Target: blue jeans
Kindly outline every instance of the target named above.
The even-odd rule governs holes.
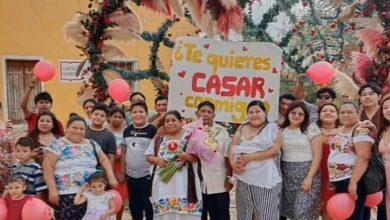
[[[349,219],[356,220],[369,220],[370,218],[370,209],[366,207],[365,206],[365,202],[367,195],[365,188],[364,188],[363,184],[359,183],[358,182],[357,193],[358,199],[356,200],[355,205],[355,209],[352,215]],[[331,183],[335,186],[336,192],[337,193],[348,193],[348,188],[350,181],[350,179],[347,179],[339,181],[333,182]]]
[[[149,198],[152,181],[150,176],[146,176],[141,178],[133,178],[127,175],[127,179],[129,194],[129,207],[131,214],[133,220],[142,220],[145,214],[146,220],[153,220],[153,208],[150,202]]]

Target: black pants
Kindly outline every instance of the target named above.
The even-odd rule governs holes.
[[[379,205],[378,206],[377,220],[387,220],[387,219],[386,215],[387,217],[385,202],[383,202]],[[385,193],[386,193],[384,190],[383,194],[384,192],[384,197],[383,200],[387,199],[385,198],[386,194]]]
[[[222,192],[224,193],[206,194],[202,194],[203,203],[202,216],[202,220],[207,220],[207,215],[209,214],[211,220],[229,220],[230,218],[229,208],[230,204],[230,197],[228,192]]]
[[[358,197],[358,198],[355,203],[355,209],[350,219],[357,220],[369,220],[370,218],[370,208],[365,207],[365,202],[367,195],[366,191],[363,185],[363,184],[358,183],[357,193]],[[348,188],[350,181],[350,179],[346,179],[340,181],[332,182],[332,183],[335,187],[336,193],[348,193]]]
[[[60,220],[70,220],[68,219],[77,220],[81,220],[85,214],[87,206],[86,203],[79,205],[75,205],[74,202],[74,198],[77,194],[67,194],[65,195],[60,195],[59,198],[59,203],[58,205],[53,207],[54,209],[55,219]]]
[[[140,178],[134,178],[127,176],[127,180],[130,197],[129,198],[129,207],[131,214],[133,220],[142,220],[144,216],[145,211],[145,216],[147,220],[153,220],[153,208],[151,204],[149,199],[151,183],[151,177],[147,176]]]

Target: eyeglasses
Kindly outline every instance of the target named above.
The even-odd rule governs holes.
[[[321,95],[317,96],[318,99],[325,100],[333,98],[329,95]]]
[[[294,116],[304,117],[305,114],[300,112],[290,112],[291,115]]]

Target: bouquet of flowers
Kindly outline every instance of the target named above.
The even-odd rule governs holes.
[[[164,183],[168,183],[177,171],[182,169],[182,168],[185,164],[185,162],[179,162],[175,160],[171,160],[173,161],[169,161],[166,167],[161,169],[159,173],[160,177],[160,180]]]
[[[219,162],[221,158],[222,158],[217,150],[217,146],[218,144],[215,140],[215,136],[218,135],[218,132],[209,132],[210,136],[205,130],[202,119],[199,119],[196,124],[195,128],[191,132],[191,134],[186,136],[184,143],[185,146],[183,150],[185,152],[198,156],[202,162],[209,164],[215,164]],[[159,174],[160,178],[162,182],[167,183],[170,181],[174,174],[184,166],[186,162],[180,161],[176,161],[180,153],[180,146],[176,143],[172,142],[172,143],[168,145],[168,149],[173,155],[169,160],[165,168],[160,169]]]
[[[222,158],[217,149],[218,143],[215,138],[219,133],[221,131],[214,131],[203,126],[203,120],[199,118],[190,138],[188,143],[187,152],[198,156],[203,163],[210,164],[215,164],[219,162],[221,158]]]
[[[166,167],[163,168],[159,170],[160,180],[164,183],[168,183],[175,173],[182,168],[185,164],[185,162],[183,161],[177,161],[178,158],[180,153],[180,147],[178,143],[172,142],[168,145],[168,150],[172,156],[169,159]]]

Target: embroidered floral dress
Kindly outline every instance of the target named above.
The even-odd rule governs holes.
[[[356,155],[354,149],[354,143],[365,141],[367,142],[374,143],[373,134],[367,129],[358,127],[354,133],[354,137],[349,134],[340,133],[336,134],[332,139],[331,137],[329,144],[330,148],[330,152],[328,160],[329,181],[334,182],[339,181],[350,178],[352,174],[356,159]]]
[[[152,194],[150,199],[154,209],[154,219],[179,220],[185,220],[200,219],[202,211],[202,199],[200,182],[197,171],[197,163],[192,164],[195,175],[195,180],[196,194],[198,202],[189,204],[187,191],[188,181],[188,162],[181,170],[177,171],[169,182],[165,184],[160,179],[159,172],[160,168],[157,166],[153,180],[152,187]],[[158,150],[157,156],[168,161],[175,159],[182,151],[183,153],[185,142],[186,133],[181,140],[167,140],[165,137]],[[145,153],[147,155],[155,155],[154,151],[155,147],[154,145],[155,141],[153,140]]]
[[[10,173],[10,169],[9,168],[12,162],[11,159],[12,149],[13,137],[12,133],[12,129],[5,128],[1,128],[3,129],[0,129],[0,192],[2,192],[6,184],[7,184]]]

